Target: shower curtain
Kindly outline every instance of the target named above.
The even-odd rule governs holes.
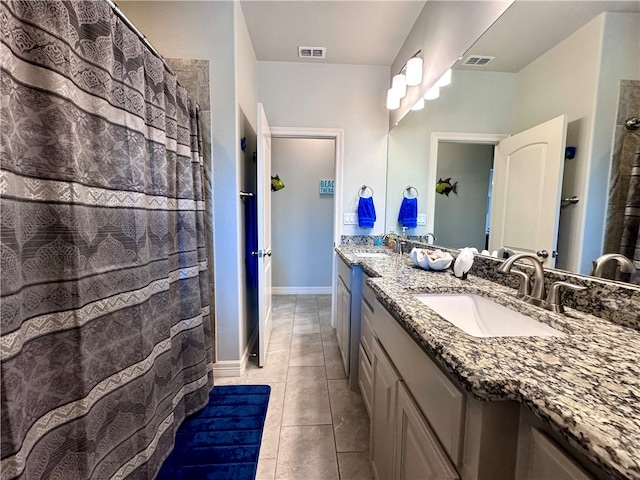
[[[609,264],[604,276],[640,285],[640,130],[629,129],[626,124],[627,119],[640,115],[640,80],[621,80],[618,107],[609,191],[607,219],[605,232],[604,253],[620,253],[632,260],[637,270],[634,274],[617,272],[615,263]]]
[[[173,446],[175,432],[185,417],[205,405],[213,382],[205,239],[197,108],[165,66],[104,1],[4,1],[0,4],[1,126],[0,214],[1,308],[0,354],[1,358],[1,479],[153,478]]]

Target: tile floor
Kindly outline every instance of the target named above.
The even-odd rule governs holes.
[[[287,479],[319,480],[324,479],[357,480],[372,480],[369,462],[369,421],[360,393],[349,390],[341,360],[335,332],[331,325],[331,295],[282,295],[273,297],[273,327],[265,368],[250,364],[241,378],[215,378],[215,384],[269,384],[272,388],[260,453],[257,480]]]

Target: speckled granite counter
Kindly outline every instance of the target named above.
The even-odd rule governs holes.
[[[485,400],[516,400],[528,406],[537,416],[550,425],[588,458],[614,477],[640,479],[640,366],[638,360],[640,349],[640,332],[569,308],[564,315],[552,313],[517,300],[513,289],[472,275],[465,281],[456,278],[449,272],[428,272],[415,267],[407,255],[392,254],[385,258],[357,257],[354,252],[374,249],[353,245],[342,245],[336,249],[339,256],[351,266],[360,264],[365,272],[374,278],[367,281],[378,298],[419,345],[434,357],[463,387],[477,398]],[[414,297],[415,293],[458,292],[476,293],[529,315],[568,334],[564,337],[507,337],[477,338],[468,335],[442,318]]]

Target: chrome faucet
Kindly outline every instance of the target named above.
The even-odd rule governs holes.
[[[601,256],[592,263],[591,275],[597,277],[602,277],[604,270],[605,265],[610,261],[615,260],[617,261],[620,267],[620,271],[624,273],[635,273],[636,269],[632,262],[625,256],[621,254],[613,253],[609,253]]]
[[[564,308],[561,302],[560,292],[560,288],[567,288],[578,291],[587,289],[586,287],[571,284],[567,282],[561,281],[554,282],[549,290],[548,294],[545,299],[544,272],[543,265],[537,257],[532,254],[526,253],[522,253],[510,256],[500,267],[498,271],[504,273],[517,273],[520,277],[520,286],[517,297],[521,299],[527,303],[542,307],[556,313],[564,313]],[[516,270],[510,270],[515,262],[522,259],[529,259],[534,266],[535,272],[532,286],[529,278],[526,273]]]
[[[537,303],[532,300],[543,301],[545,292],[544,283],[544,272],[542,264],[537,257],[532,254],[526,253],[522,253],[520,254],[512,255],[501,265],[498,271],[502,273],[509,273],[514,263],[519,260],[529,259],[535,270],[535,274],[530,295],[523,294],[522,297],[528,303]],[[521,281],[527,282],[527,278],[525,273],[525,277]],[[525,289],[521,288],[521,292]]]
[[[433,233],[429,232],[428,233],[422,234],[420,237],[420,242],[427,243],[428,243],[428,238],[430,235],[433,239],[434,244],[437,240],[436,236]]]

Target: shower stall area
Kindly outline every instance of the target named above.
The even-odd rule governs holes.
[[[205,188],[200,110],[172,70],[110,1],[3,0],[0,4],[1,131],[0,182],[1,326],[0,335],[1,385],[1,479],[70,478],[154,478],[172,448],[176,431],[185,417],[205,406],[213,384],[212,367],[213,357],[207,231]]]
[[[640,285],[640,234],[640,81],[621,81],[609,190],[608,211],[605,234],[604,253],[619,253],[633,261],[637,273],[631,274],[608,272],[608,277]]]

